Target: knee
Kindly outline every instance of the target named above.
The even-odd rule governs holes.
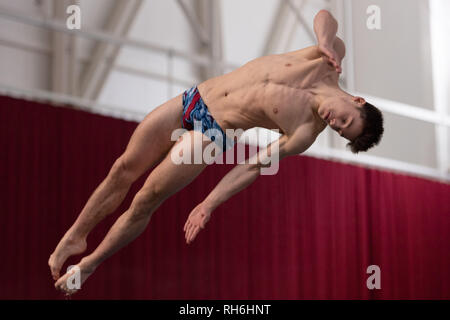
[[[122,185],[129,185],[134,182],[137,178],[133,170],[131,163],[123,155],[116,160],[111,169],[109,175],[110,179],[115,183]]]
[[[133,201],[131,208],[131,212],[133,217],[138,218],[145,217],[149,217],[155,210],[159,204],[163,201],[164,197],[164,193],[162,189],[157,186],[152,186],[151,188],[147,188],[142,190],[137,193]]]

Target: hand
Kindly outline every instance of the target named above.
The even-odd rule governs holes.
[[[327,60],[329,65],[335,68],[337,73],[342,73],[342,69],[338,61],[339,61],[338,55],[332,46],[319,44],[318,48],[321,53],[325,56]]]
[[[211,215],[211,211],[202,203],[196,207],[192,210],[185,224],[184,228],[186,243],[189,244],[194,240],[200,230],[204,228],[206,224],[209,220]]]

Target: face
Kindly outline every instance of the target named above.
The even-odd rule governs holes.
[[[358,137],[363,131],[364,124],[360,114],[360,109],[365,104],[365,100],[360,97],[353,97],[349,98],[345,97],[338,97],[334,98],[330,98],[324,101],[320,106],[318,111],[321,118],[334,130],[343,137],[351,141]]]

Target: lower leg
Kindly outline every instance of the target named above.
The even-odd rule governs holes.
[[[65,234],[50,257],[49,262],[52,274],[55,279],[59,278],[59,272],[62,265],[69,256],[79,254],[85,251],[86,247],[86,239],[90,231],[101,221],[108,215],[118,208],[125,197],[134,179],[127,171],[122,159],[120,157],[114,164],[105,180],[100,184],[91,196],[77,219],[71,228]]]
[[[77,238],[85,239],[93,228],[107,216],[117,209],[124,199],[136,177],[129,170],[128,171],[120,157],[114,164],[105,180],[100,184],[91,196],[75,222],[68,232]]]
[[[159,207],[162,202],[163,201],[156,197],[152,201],[152,199],[147,200],[141,207],[138,202],[132,206],[118,218],[98,247],[89,255],[82,260],[94,269],[101,263],[122,248],[137,238],[145,229],[149,222],[154,211]]]
[[[143,197],[138,193],[129,209],[118,218],[103,240],[93,253],[85,257],[77,264],[81,273],[81,284],[83,284],[87,279],[103,261],[138,237],[144,231],[150,220],[152,214],[159,206],[162,202],[159,197],[148,198],[144,201],[138,200]],[[67,281],[70,274],[68,273],[59,278],[55,285],[56,288],[69,294],[75,293],[67,288]]]

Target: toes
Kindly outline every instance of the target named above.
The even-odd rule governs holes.
[[[63,282],[61,278],[60,280],[56,281],[55,285],[54,285],[56,289],[60,291],[64,291],[64,280]]]
[[[60,277],[59,272],[55,271],[53,272],[52,270],[52,276],[55,281],[59,279]]]
[[[77,291],[78,290],[70,289],[68,288],[66,283],[67,279],[67,277],[61,277],[55,284],[55,288],[59,291],[63,293],[67,296],[71,295]]]
[[[52,265],[53,266],[50,266],[52,276],[54,280],[58,280],[60,277],[60,269]]]

